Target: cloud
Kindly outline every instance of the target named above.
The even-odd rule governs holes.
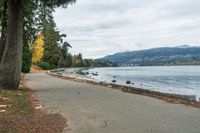
[[[192,44],[199,45],[200,41],[199,37],[200,33],[200,7],[199,9],[200,1],[198,0],[166,0],[162,1],[158,0],[112,0],[108,1],[90,0],[78,0],[75,5],[71,5],[66,9],[57,8],[54,14],[55,20],[60,31],[68,35],[67,39],[73,47],[71,50],[72,53],[83,53],[83,56],[87,58],[96,58],[117,52],[145,49],[155,47],[170,46],[174,46],[182,44]]]

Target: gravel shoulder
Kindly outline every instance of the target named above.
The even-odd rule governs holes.
[[[134,133],[132,132],[141,133],[200,133],[199,126],[200,128],[200,109],[184,106],[186,105],[172,104],[168,103],[164,101],[149,97],[134,94],[124,93],[118,90],[114,90],[106,87],[84,83],[76,82],[62,79],[51,76],[44,73],[33,73],[25,75],[26,83],[27,87],[37,91],[37,97],[40,102],[44,108],[48,113],[59,113],[68,120],[67,127],[63,132],[70,133]]]

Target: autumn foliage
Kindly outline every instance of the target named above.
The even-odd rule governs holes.
[[[44,47],[44,39],[43,35],[38,35],[36,40],[33,46],[33,53],[32,62],[35,63],[39,62],[42,58],[43,56],[44,50],[43,45]]]

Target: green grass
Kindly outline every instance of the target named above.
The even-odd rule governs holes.
[[[33,110],[31,102],[28,97],[28,89],[21,89],[23,88],[16,90],[0,90],[0,97],[3,97],[11,99],[9,100],[0,100],[0,105],[11,105],[11,107],[1,108],[0,109],[1,110],[6,110],[6,112],[2,113],[0,113],[0,118],[9,116],[22,115],[29,115],[33,113]]]

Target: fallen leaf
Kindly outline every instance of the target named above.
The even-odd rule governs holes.
[[[1,108],[11,107],[11,105],[0,105],[0,109]]]
[[[0,101],[11,101],[11,98],[1,97],[0,96]]]
[[[37,109],[41,109],[44,108],[40,105],[39,105],[33,108]]]
[[[20,93],[18,93],[17,96],[22,96],[22,94]]]
[[[6,110],[0,110],[0,113],[2,113],[6,112]]]

